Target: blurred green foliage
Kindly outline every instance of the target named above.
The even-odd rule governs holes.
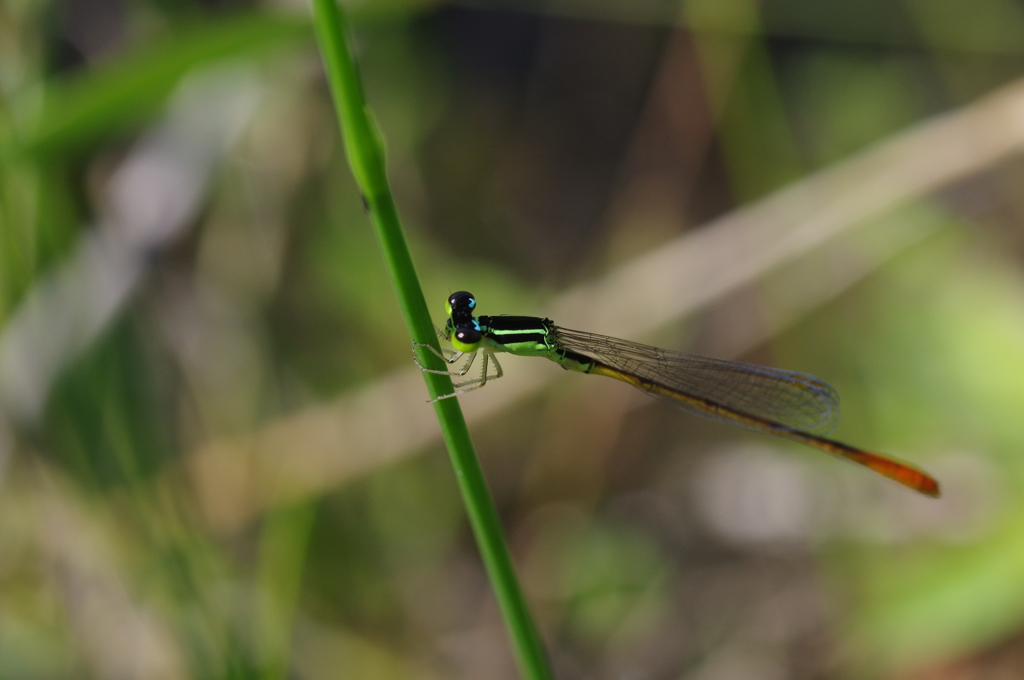
[[[386,394],[369,427],[384,442],[417,420],[386,388],[414,370],[388,279],[344,158],[304,8],[274,3],[73,2],[10,2],[0,7],[0,470],[0,665],[4,677],[401,678],[512,677],[514,667],[440,445],[432,440],[349,474],[336,468],[366,444],[350,431],[334,433],[334,459],[309,458],[324,436],[303,421]],[[1023,642],[1024,318],[1021,160],[1014,155],[837,238],[715,300],[656,341],[808,371],[830,380],[844,397],[839,438],[912,459],[941,478],[947,498],[931,503],[833,460],[633,399],[627,388],[571,375],[472,427],[559,678],[953,678],[1018,676]],[[703,224],[1021,77],[1024,13],[1008,0],[969,3],[653,2],[352,5],[366,91],[385,138],[392,182],[435,319],[448,291],[471,289],[491,313],[544,314],[559,294]],[[137,255],[139,278],[116,304],[99,304],[104,287],[83,276],[75,304],[53,315],[52,336],[69,347],[52,379],[40,369],[49,341],[12,345],[60,273],[80,271],[90,247],[121,248],[115,178],[170,119],[189,81],[229,66],[252,77],[257,95],[203,186],[201,209],[182,218],[166,241]],[[815,305],[784,316],[793,291],[821,293]],[[322,486],[296,490],[282,482],[298,470]],[[284,445],[268,445],[281,423],[296,423]],[[174,195],[173,172],[144,186]],[[191,104],[198,121],[219,115],[201,104]],[[641,341],[626,328],[591,328]],[[91,318],[90,332],[59,320]],[[252,457],[212,455],[235,445]],[[42,409],[21,408],[41,393]]]

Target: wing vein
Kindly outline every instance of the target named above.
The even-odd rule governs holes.
[[[835,390],[825,382],[809,374],[761,366],[654,347],[597,334],[555,327],[554,332],[562,347],[592,357],[618,370],[635,375],[688,395],[715,402],[729,409],[778,423],[797,430],[824,433],[834,428],[839,419],[839,398]],[[735,425],[742,424],[666,396],[642,390],[684,410]]]

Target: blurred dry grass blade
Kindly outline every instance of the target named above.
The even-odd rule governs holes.
[[[108,508],[83,500],[60,476],[41,466],[36,470],[41,482],[32,501],[40,503],[43,517],[37,539],[47,562],[55,566],[52,577],[67,607],[68,623],[82,643],[83,663],[99,677],[114,678],[144,677],[156,680],[170,680],[187,677],[186,666],[168,623],[142,602],[126,568],[123,539],[111,522]]]
[[[629,327],[632,340],[691,313],[860,224],[993,165],[1024,147],[1024,81],[1018,81],[971,105],[917,125],[747,207],[724,216],[555,299],[542,312],[566,326],[608,333]],[[193,452],[187,460],[210,522],[220,530],[231,531],[268,504],[321,492],[364,472],[410,454],[438,436],[418,373],[410,367],[329,405],[319,406],[277,421],[248,438],[215,441]],[[473,394],[464,404],[468,418],[475,420],[495,414],[539,390],[559,372],[542,362],[514,362],[498,387]],[[798,291],[803,309],[822,303],[838,292],[836,282]],[[919,225],[912,225],[903,236],[886,241],[889,251],[865,267],[869,270],[922,236]],[[851,274],[838,290],[859,277]],[[642,309],[632,301],[645,299]]]
[[[103,215],[94,229],[85,230],[70,259],[40,281],[13,314],[0,339],[0,418],[32,422],[39,416],[49,390],[61,370],[85,349],[114,317],[147,271],[147,258],[181,234],[188,227],[205,200],[212,173],[245,126],[257,103],[260,91],[255,77],[249,70],[232,67],[205,71],[183,82],[163,122],[137,143],[111,177]]]
[[[983,170],[1024,146],[1024,81],[1019,81],[971,105],[917,125],[747,207],[732,212],[625,265],[601,279],[562,295],[552,304],[560,324],[597,331],[626,327],[642,334],[685,315],[853,227],[919,197],[930,194],[970,174]],[[649,309],[659,310],[660,315],[652,318]],[[639,298],[646,303],[641,307],[632,303]]]

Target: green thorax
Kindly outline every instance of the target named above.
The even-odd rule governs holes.
[[[552,321],[545,318],[507,315],[474,317],[474,320],[483,336],[483,343],[493,351],[506,352],[520,356],[541,356],[557,363],[567,370],[586,373],[590,371],[594,363],[594,359],[564,348],[559,341],[557,329]]]
[[[549,356],[556,347],[552,331],[553,325],[550,320],[537,317],[502,315],[497,316],[481,316],[474,318],[484,336],[484,343],[493,350],[507,352],[522,356]]]

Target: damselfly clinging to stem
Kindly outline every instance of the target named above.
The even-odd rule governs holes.
[[[440,335],[455,347],[448,355],[438,355],[450,366],[467,357],[459,371],[435,371],[418,364],[423,371],[466,376],[478,352],[482,354],[480,377],[455,384],[455,392],[437,398],[443,399],[483,387],[487,381],[503,376],[495,353],[544,357],[571,371],[613,377],[692,413],[793,440],[854,461],[925,495],[939,497],[939,486],[934,478],[906,463],[813,434],[812,430],[830,430],[839,417],[838,395],[830,385],[811,375],[651,347],[634,342],[558,327],[549,319],[511,315],[475,316],[476,300],[469,292],[461,291],[450,295],[445,306],[449,317]],[[487,375],[493,362],[495,375]],[[434,347],[421,345],[436,354]]]

